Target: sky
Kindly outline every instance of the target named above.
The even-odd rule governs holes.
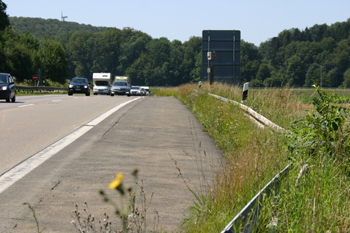
[[[220,0],[119,0],[12,0],[2,0],[7,6],[6,12],[8,16],[41,18],[61,20],[61,11],[64,16],[69,16],[64,20],[95,26],[114,27],[120,29],[127,27],[146,33],[153,38],[167,37],[170,41],[176,40],[187,41],[193,36],[202,37],[202,30],[241,30],[241,39],[247,42],[252,43],[258,46],[262,43],[276,36],[285,29],[297,28],[302,31],[317,24],[324,24],[331,25],[337,22],[347,21],[350,17],[350,0]]]

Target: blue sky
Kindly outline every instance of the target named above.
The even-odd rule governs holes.
[[[240,30],[242,39],[246,41],[257,45],[275,36],[284,29],[298,28],[303,30],[316,24],[325,24],[330,25],[336,22],[343,22],[350,18],[350,0],[248,0],[163,0],[61,0],[2,0],[7,6],[6,13],[10,16],[61,19],[61,10],[64,15],[69,17],[65,20],[95,26],[104,26],[120,28],[130,27],[148,34],[154,38],[165,37],[171,41],[175,39],[185,42],[192,36],[202,37],[202,30]]]

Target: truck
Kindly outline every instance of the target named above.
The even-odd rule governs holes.
[[[131,82],[131,78],[128,76],[115,76],[115,81],[127,81],[129,84],[130,86]]]
[[[111,88],[111,96],[118,95],[126,95],[130,96],[130,77],[126,76],[115,76],[115,78],[113,84]]]
[[[110,73],[93,73],[93,93],[94,95],[103,94],[109,95],[111,94],[111,90],[112,74]]]

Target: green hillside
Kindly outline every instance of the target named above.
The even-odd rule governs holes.
[[[54,37],[62,34],[68,32],[76,31],[97,32],[102,32],[108,29],[107,27],[97,27],[89,25],[81,24],[74,22],[60,21],[56,19],[28,18],[30,17],[9,17],[10,24],[15,31],[21,34],[29,33],[35,37],[39,38],[43,38]]]
[[[0,61],[2,55],[5,62],[0,64],[0,68],[16,75],[19,80],[27,79],[39,68],[45,67],[44,77],[62,81],[75,76],[91,77],[92,73],[106,71],[118,74],[131,76],[139,84],[173,86],[188,82],[196,82],[202,79],[202,49],[200,37],[193,37],[183,43],[177,40],[171,41],[164,37],[158,39],[150,37],[147,33],[128,28],[120,29],[116,28],[100,27],[50,19],[11,17],[9,19],[13,31],[4,30],[4,34],[0,38],[3,42],[0,53]],[[257,46],[242,39],[241,43],[241,78],[240,83],[249,82],[249,87],[279,87],[283,86],[304,87],[310,87],[315,83],[323,87],[350,87],[350,19],[344,22],[337,22],[331,25],[322,24],[303,29],[293,28],[284,30],[274,37]],[[47,56],[58,50],[62,51],[51,58],[63,57],[53,65]],[[62,71],[57,74],[58,66]],[[56,43],[53,47],[52,40]]]

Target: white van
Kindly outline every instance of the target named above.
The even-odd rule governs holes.
[[[101,94],[105,94],[109,95],[111,94],[110,87],[111,87],[112,75],[111,73],[93,73],[93,91],[94,95]]]

